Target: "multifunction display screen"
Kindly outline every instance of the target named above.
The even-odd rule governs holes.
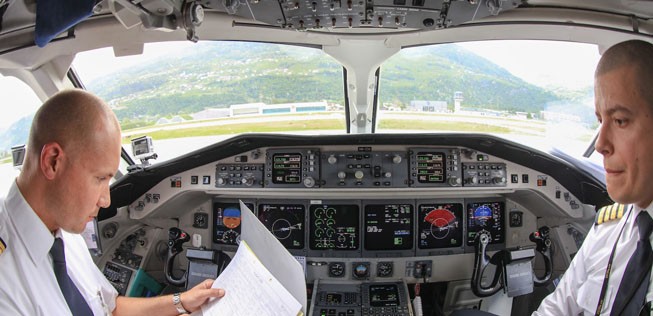
[[[213,204],[214,220],[213,226],[214,230],[213,241],[218,244],[235,245],[240,241],[241,225],[241,212],[239,203],[224,203],[216,202]],[[252,204],[246,203],[247,208],[253,209],[254,207]]]
[[[484,230],[489,231],[491,238],[491,244],[503,243],[505,239],[505,228],[504,223],[505,209],[504,202],[475,202],[471,203],[467,203],[467,246],[473,246],[475,241],[476,235],[479,231]]]
[[[365,250],[403,250],[412,249],[413,233],[413,206],[409,204],[383,204],[375,205],[371,204],[365,206]]]
[[[259,204],[258,218],[283,245],[288,249],[302,249],[304,246],[304,236],[305,226],[304,222],[305,214],[305,209],[304,205],[292,205],[270,204]]]
[[[463,204],[459,203],[435,203],[431,204],[422,204],[418,206],[418,232],[419,236],[418,247],[421,249],[430,249],[462,246],[463,238]]]
[[[323,250],[327,249],[342,250],[355,250],[359,248],[360,233],[359,228],[360,218],[358,205],[330,205],[311,205],[309,208],[309,247],[313,250]]]
[[[273,155],[272,159],[273,163],[272,170],[272,182],[276,184],[296,184],[301,182],[302,174],[302,155],[298,153],[279,153]]]
[[[446,178],[445,167],[445,154],[441,152],[418,152],[416,157],[417,161],[417,179],[419,183],[444,183]]]
[[[399,292],[398,288],[396,284],[371,284],[369,287],[369,296],[370,306],[375,307],[398,306],[400,305]]]

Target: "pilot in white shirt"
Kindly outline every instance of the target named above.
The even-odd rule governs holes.
[[[605,302],[602,307],[600,315],[609,315],[610,313],[628,262],[635,250],[640,235],[635,220],[640,211],[647,211],[653,218],[653,203],[644,210],[632,205],[623,205],[617,204],[604,208],[606,212],[612,213],[616,215],[614,219],[605,221],[599,220],[605,213],[601,212],[597,213],[597,220],[586,237],[584,242],[560,281],[555,291],[545,298],[533,316],[556,315],[595,315],[601,292],[608,262],[615,242],[617,244],[607,288],[605,294]],[[645,300],[649,302],[653,300],[653,288],[651,281]],[[619,219],[618,215],[621,210],[623,216]],[[618,236],[623,226],[623,231],[620,238]]]
[[[72,315],[70,310],[59,287],[52,265],[52,259],[49,253],[55,238],[25,200],[14,181],[5,200],[0,200],[0,298],[0,315]],[[68,233],[59,229],[56,235],[64,240],[67,271],[75,271],[69,275],[95,315],[109,315],[115,307],[117,292],[95,265],[81,235]]]

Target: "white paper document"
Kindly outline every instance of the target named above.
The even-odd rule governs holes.
[[[234,257],[227,267],[214,282],[214,287],[224,288],[227,294],[222,298],[211,302],[203,306],[203,316],[237,315],[278,316],[293,316],[300,315],[302,306],[283,286],[262,264],[243,239]]]
[[[223,298],[211,301],[202,307],[202,315],[207,316],[237,315],[276,316],[288,316],[305,315],[307,307],[306,286],[303,268],[300,264],[268,230],[248,208],[241,201],[241,242],[234,257],[227,267],[214,282],[214,287],[225,289],[226,293]]]

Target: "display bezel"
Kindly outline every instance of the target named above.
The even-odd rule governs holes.
[[[476,238],[470,236],[470,233],[477,229],[471,228],[469,224],[471,219],[469,215],[469,209],[471,204],[485,204],[500,203],[502,208],[498,211],[501,217],[500,221],[500,231],[495,233],[491,230],[490,232],[493,233],[493,238],[488,247],[488,249],[502,248],[505,244],[507,226],[506,211],[507,207],[505,199],[499,198],[481,198],[477,199],[465,199],[465,204],[464,208],[465,216],[465,243],[466,249],[473,251],[474,247],[473,238]],[[500,237],[499,239],[494,238],[496,236]]]
[[[415,212],[416,220],[416,253],[418,256],[439,255],[463,253],[464,251],[466,226],[465,215],[465,208],[466,204],[464,199],[425,199],[423,200],[416,200],[416,208]],[[420,213],[421,213],[421,207],[427,205],[442,205],[444,204],[458,204],[461,206],[459,222],[460,235],[459,236],[460,240],[459,244],[448,247],[444,247],[424,248],[420,247],[421,238],[420,234],[422,233],[420,225],[422,220]]]
[[[414,200],[399,200],[394,199],[390,200],[365,200],[362,202],[361,215],[361,226],[363,237],[362,242],[363,256],[372,256],[379,253],[385,253],[388,255],[393,254],[391,255],[401,256],[410,255],[415,253],[415,234],[416,230],[415,202]],[[411,213],[410,219],[411,219],[409,238],[409,247],[405,249],[394,249],[390,247],[383,247],[380,249],[372,249],[368,248],[369,243],[373,242],[375,238],[370,238],[367,229],[366,219],[368,206],[372,206],[373,205],[410,205]]]

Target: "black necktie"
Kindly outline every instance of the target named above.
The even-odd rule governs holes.
[[[74,316],[85,316],[87,315],[92,316],[93,314],[90,308],[76,286],[70,278],[67,272],[63,242],[61,238],[56,238],[50,252],[53,259],[53,268],[60,288],[71,311]]]
[[[638,215],[636,221],[639,231],[639,240],[637,244],[636,249],[628,263],[616,297],[611,311],[611,315],[638,315],[645,303],[645,299],[648,288],[653,260],[653,252],[649,238],[650,234],[653,229],[653,221],[647,211],[643,210]]]

